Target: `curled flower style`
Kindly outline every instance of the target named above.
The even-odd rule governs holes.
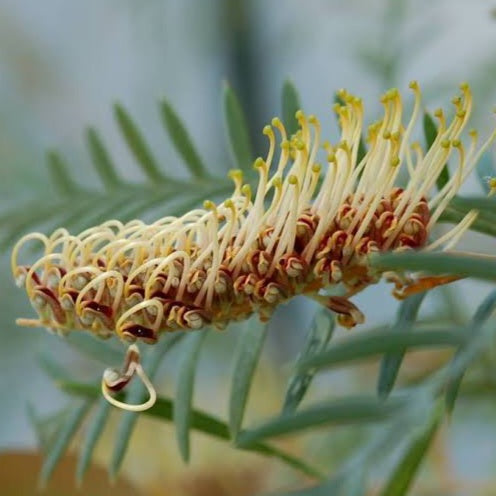
[[[76,235],[59,228],[50,237],[36,232],[23,237],[13,249],[12,270],[18,285],[24,287],[39,317],[35,320],[19,319],[19,325],[44,326],[60,334],[83,328],[104,339],[115,334],[125,341],[155,343],[162,332],[200,329],[208,325],[223,329],[230,321],[245,319],[254,312],[267,321],[276,307],[299,293],[307,295],[336,312],[340,323],[348,328],[363,322],[364,316],[349,298],[385,275],[368,264],[370,253],[415,249],[431,250],[452,248],[478,215],[473,210],[457,225],[437,239],[430,239],[436,222],[496,135],[492,134],[479,148],[476,131],[470,131],[467,149],[460,139],[470,115],[473,100],[468,86],[461,84],[461,95],[454,98],[455,114],[449,122],[441,109],[434,113],[439,122],[436,139],[425,153],[411,138],[421,110],[421,94],[418,84],[413,81],[414,105],[409,121],[404,125],[402,97],[396,88],[383,94],[384,117],[368,127],[368,148],[362,159],[357,159],[363,123],[363,101],[343,90],[338,93],[342,103],[334,106],[341,128],[341,139],[338,144],[322,143],[319,119],[297,111],[298,131],[290,137],[278,117],[262,130],[270,142],[267,157],[253,162],[260,178],[255,192],[244,181],[240,170],[231,171],[234,194],[219,205],[207,200],[202,207],[178,217],[165,217],[150,224],[137,220],[124,224],[114,219]],[[122,388],[137,370],[144,377],[135,346],[129,352],[124,372],[107,372],[103,380],[105,392]],[[19,265],[17,256],[25,243],[37,239],[43,246],[43,256],[30,265]],[[456,170],[440,191],[428,198],[446,162],[453,154],[457,156]],[[416,286],[404,276],[393,275],[396,296],[403,297]],[[319,291],[339,283],[345,290],[344,296],[325,296]],[[401,170],[409,177],[403,189],[396,185]],[[320,148],[325,150],[325,165],[316,161]],[[437,282],[444,283],[454,279],[448,275]]]

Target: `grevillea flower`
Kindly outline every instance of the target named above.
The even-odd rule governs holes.
[[[125,341],[155,343],[163,332],[199,329],[209,325],[219,328],[257,312],[262,320],[268,320],[276,306],[298,294],[305,294],[336,312],[340,323],[348,328],[364,321],[363,313],[347,298],[378,281],[384,274],[369,265],[370,253],[415,249],[430,250],[453,247],[478,214],[472,210],[459,224],[437,239],[429,239],[439,217],[496,136],[495,132],[478,148],[477,132],[471,131],[467,150],[460,138],[470,116],[472,99],[468,84],[461,85],[461,95],[454,98],[455,113],[449,123],[441,109],[434,113],[439,122],[436,139],[425,153],[411,138],[421,110],[421,93],[416,81],[410,85],[415,97],[412,114],[404,125],[402,97],[396,88],[383,94],[384,118],[368,127],[368,148],[363,158],[357,160],[363,123],[363,101],[343,90],[338,94],[343,103],[335,106],[341,129],[341,139],[338,144],[321,143],[319,120],[298,110],[299,130],[290,137],[278,117],[262,130],[270,142],[267,157],[253,162],[259,178],[255,192],[244,181],[240,170],[230,172],[235,187],[232,196],[219,204],[206,200],[203,207],[176,217],[165,217],[150,224],[137,220],[124,224],[114,219],[76,235],[59,228],[50,237],[36,232],[23,237],[13,249],[12,268],[17,284],[25,288],[39,319],[19,319],[19,325],[43,326],[61,334],[81,328],[105,339],[115,334]],[[140,365],[138,348],[131,346],[123,372],[106,371],[103,383],[104,394],[117,404],[107,391],[122,389],[136,372],[152,390]],[[19,250],[31,239],[43,243],[43,256],[30,265],[18,265]],[[444,187],[428,199],[445,163],[456,154],[456,169]],[[346,292],[343,296],[324,296],[320,290],[340,283]],[[408,279],[395,274],[397,297],[408,293]],[[403,168],[408,178],[403,189],[395,184]],[[324,166],[316,160],[321,147],[325,152]],[[153,394],[149,401],[135,409],[148,407],[154,400]]]

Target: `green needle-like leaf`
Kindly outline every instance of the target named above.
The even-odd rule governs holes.
[[[384,356],[381,362],[378,384],[378,392],[380,396],[388,396],[393,387],[405,353],[389,353]],[[391,328],[391,332],[401,333],[410,331],[416,319],[421,303],[427,294],[424,292],[412,296],[402,302],[398,311],[398,315],[396,321]]]
[[[485,323],[494,313],[496,309],[496,291],[492,291],[489,295],[478,308],[472,319],[472,337],[477,338],[481,331],[482,327]],[[446,394],[445,399],[447,412],[450,413],[453,411],[463,377],[465,371],[462,371],[452,377],[446,387]],[[454,360],[455,362],[464,351],[465,347],[462,346],[457,352],[455,356]]]
[[[436,407],[427,424],[420,432],[414,434],[413,438],[407,448],[381,493],[381,496],[404,496],[408,494],[408,491],[426,455],[436,433],[441,420],[443,411],[441,406]]]
[[[77,331],[69,334],[64,341],[79,352],[93,359],[100,361],[105,364],[119,363],[123,359],[124,353],[124,349],[121,351],[111,346],[110,342],[103,342],[88,333]]]
[[[105,398],[101,397],[98,403],[96,412],[92,418],[88,427],[85,433],[83,443],[80,451],[77,465],[76,476],[77,481],[80,485],[83,482],[84,476],[91,463],[95,447],[106,425],[112,406]]]
[[[323,351],[326,347],[333,334],[335,326],[335,316],[326,309],[324,309],[317,312],[311,325],[301,352],[298,357],[296,363],[298,363],[315,355]],[[314,370],[308,370],[301,373],[297,373],[290,378],[286,392],[283,408],[283,412],[287,413],[295,410],[303,398],[315,374]]]
[[[389,353],[403,353],[411,349],[445,346],[457,346],[466,342],[468,338],[466,329],[445,329],[413,330],[403,333],[392,332],[388,330],[373,331],[347,338],[336,344],[330,349],[301,362],[297,368],[302,371],[314,369],[329,368],[343,363],[361,360],[374,356]]]
[[[324,477],[320,472],[309,465],[306,462],[284,452],[276,447],[260,442],[252,445],[247,449],[265,456],[277,458],[297,470],[313,478],[323,479]],[[198,410],[192,409],[191,418],[191,427],[194,429],[222,440],[229,441],[231,439],[228,426],[226,423],[207,413]],[[58,384],[60,388],[70,394],[78,395],[96,399],[100,397],[101,393],[100,388],[97,386],[67,381],[63,381]],[[143,412],[143,415],[151,416],[161,420],[171,421],[173,418],[173,402],[170,398],[162,397],[158,397],[155,405],[151,408]],[[117,396],[121,401],[124,395],[121,394]]]
[[[111,190],[118,188],[122,183],[117,173],[109,154],[97,132],[93,127],[88,127],[86,133],[87,143],[95,169],[103,183],[106,189]]]
[[[340,425],[359,424],[382,421],[392,416],[405,406],[406,400],[395,399],[381,400],[374,396],[356,396],[352,397],[342,398],[318,404],[300,411],[279,416],[256,428],[240,432],[235,443],[240,447],[246,447],[252,445],[252,443],[264,440],[268,438],[299,432],[306,429],[324,425]]]
[[[203,330],[187,335],[184,342],[185,347],[182,362],[179,369],[178,383],[176,390],[173,413],[174,423],[176,427],[176,436],[180,452],[184,462],[188,463],[190,455],[190,431],[195,374],[201,347],[207,331]]]
[[[114,113],[117,123],[124,138],[129,148],[133,154],[137,162],[141,167],[143,171],[150,181],[155,182],[163,182],[165,177],[160,171],[156,161],[148,147],[138,128],[128,113],[123,106],[118,103],[114,105]]]
[[[443,253],[395,253],[380,255],[370,255],[370,261],[372,266],[383,270],[394,270],[425,271],[435,274],[449,274],[460,276],[472,277],[487,280],[496,280],[496,259],[488,256],[473,256],[449,254],[445,252]]]
[[[237,167],[246,172],[251,172],[251,166],[253,162],[253,155],[246,117],[245,116],[240,103],[232,88],[226,83],[223,89],[223,105],[225,126],[233,159]]]
[[[426,144],[426,149],[429,149],[435,141],[437,134],[437,126],[432,118],[429,113],[425,112],[423,119],[423,126],[424,136]],[[437,190],[441,190],[447,183],[450,179],[450,175],[447,163],[445,164],[441,172],[436,181]]]
[[[488,194],[490,190],[488,180],[488,178],[492,177],[496,177],[496,167],[494,163],[493,155],[491,151],[486,151],[481,157],[476,167],[477,176],[478,178],[484,193]]]
[[[229,403],[229,425],[232,438],[235,439],[241,427],[250,388],[254,374],[263,346],[266,336],[266,326],[261,326],[252,319],[243,326],[238,342],[237,351],[234,362]]]
[[[132,412],[124,412],[118,427],[116,435],[116,441],[109,468],[109,473],[112,480],[116,477],[126,454],[130,438],[138,418],[138,413]],[[142,365],[150,380],[153,380],[161,360],[166,352],[183,336],[181,335],[164,336],[159,343],[155,345],[153,349],[149,350],[143,360]],[[126,402],[133,404],[138,403],[142,401],[145,393],[145,388],[141,381],[133,381],[129,387],[126,396]]]
[[[51,447],[47,453],[42,466],[40,474],[40,483],[43,487],[46,484],[57,465],[59,461],[66,451],[88,410],[92,403],[89,399],[82,402],[77,402],[77,405],[73,407],[71,412],[65,421]]]
[[[295,114],[301,107],[300,99],[297,90],[291,81],[287,80],[284,83],[282,90],[282,107],[283,123],[289,136],[297,132],[299,126]]]
[[[69,168],[66,162],[62,158],[58,152],[54,150],[48,151],[46,156],[48,168],[53,182],[57,190],[64,196],[70,196],[75,194],[80,191],[77,185],[73,180],[68,172]]]
[[[163,100],[160,105],[162,121],[176,149],[181,156],[193,176],[197,178],[205,178],[209,176],[208,172],[193,144],[188,132],[180,119],[168,101]]]

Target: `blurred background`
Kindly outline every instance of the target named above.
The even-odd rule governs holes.
[[[344,87],[364,98],[368,123],[378,116],[380,94],[393,85],[406,92],[410,79],[419,80],[429,109],[448,104],[462,80],[470,82],[475,98],[473,125],[485,136],[494,124],[492,110],[496,101],[496,3],[491,1],[435,0],[315,0],[304,2],[293,0],[212,0],[208,2],[161,0],[88,0],[81,2],[58,0],[0,0],[0,214],[17,203],[53,191],[44,163],[45,150],[54,147],[71,160],[74,176],[86,185],[96,181],[83,146],[83,131],[89,123],[100,130],[123,177],[132,180],[142,180],[115,127],[111,107],[116,100],[122,102],[136,119],[160,162],[180,178],[186,173],[160,125],[156,102],[165,95],[182,118],[211,170],[225,170],[230,158],[226,147],[221,108],[221,87],[227,80],[238,95],[249,120],[252,141],[258,155],[266,152],[262,126],[281,113],[281,86],[289,77],[298,89],[305,111],[319,116],[326,136],[336,140],[337,130],[331,110],[335,90]],[[9,249],[5,247],[0,257],[1,375],[0,382],[0,454],[36,450],[36,437],[25,412],[29,402],[40,413],[51,413],[65,404],[66,398],[39,369],[38,357],[46,352],[70,364],[84,377],[94,366],[58,339],[42,331],[16,328],[15,317],[32,315],[23,293],[14,287],[8,267]],[[242,455],[226,446],[195,438],[192,473],[185,470],[176,452],[172,430],[152,422],[140,422],[122,472],[138,492],[154,494],[152,487],[161,487],[161,476],[178,483],[175,494],[247,494],[291,482],[291,476],[254,456]],[[496,473],[495,404],[485,401],[475,410],[470,400],[460,402],[454,422],[440,438],[418,494],[496,494],[491,475]],[[276,313],[257,380],[261,387],[252,395],[254,418],[273,412],[282,399],[289,361],[297,352],[316,307],[301,298]],[[197,392],[197,405],[225,417],[232,338],[210,337],[201,359],[202,374]],[[489,289],[489,285],[461,282],[436,292],[423,306],[422,315],[448,315],[463,322]],[[398,305],[389,295],[390,289],[382,283],[354,299],[367,316],[367,328],[392,319]],[[332,394],[351,388],[375,388],[362,379],[370,370],[361,367],[348,375],[342,372],[320,376],[311,394]],[[306,449],[324,451],[330,461],[351,447],[357,434],[339,431],[322,441],[305,444]],[[209,480],[227,476],[211,460],[226,454],[234,459],[230,490]],[[494,240],[469,233],[462,246],[494,253]],[[99,458],[103,465],[112,442],[111,434],[102,444]],[[145,448],[158,430],[162,434],[151,455]],[[155,459],[144,472],[135,465],[146,456]],[[467,185],[466,193],[482,193],[475,179]],[[163,388],[173,390],[166,376],[175,366],[165,365]],[[416,361],[437,363],[441,356],[418,356]],[[415,356],[409,363],[415,374]],[[218,401],[211,403],[213,390]]]

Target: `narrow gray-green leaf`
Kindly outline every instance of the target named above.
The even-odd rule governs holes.
[[[95,169],[103,183],[106,189],[110,190],[118,188],[122,183],[116,171],[115,166],[111,160],[110,156],[96,130],[90,127],[86,131],[86,137],[89,150]]]
[[[424,136],[426,144],[426,149],[430,148],[434,142],[438,133],[436,124],[432,118],[429,113],[425,112],[423,118],[423,126]],[[440,190],[446,185],[450,178],[450,175],[447,163],[443,167],[443,168],[439,176],[437,177],[436,182],[437,189]]]
[[[255,443],[246,449],[260,454],[264,456],[276,458],[297,470],[313,478],[322,479],[325,477],[319,471],[309,465],[304,461],[281,450],[271,445],[262,442]],[[209,414],[199,410],[192,409],[191,427],[201,432],[225,441],[231,441],[228,425],[224,422]],[[163,421],[171,421],[173,416],[173,401],[169,398],[159,396],[154,406],[143,412],[143,415],[150,416]],[[101,392],[98,386],[67,381],[59,383],[60,388],[70,394],[72,394],[96,399],[101,396]],[[118,399],[123,400],[125,395],[118,393]]]
[[[381,362],[377,389],[380,396],[387,396],[393,388],[400,367],[404,356],[403,352],[397,353],[389,353],[384,356]],[[402,302],[399,308],[397,318],[391,329],[391,332],[397,332],[401,333],[410,331],[416,319],[421,304],[427,293],[423,292],[412,296]]]
[[[387,330],[372,331],[344,339],[326,351],[312,357],[301,362],[298,367],[301,371],[312,369],[330,368],[343,363],[356,361],[387,353],[403,353],[411,349],[425,348],[445,346],[457,346],[464,343],[469,339],[467,331],[463,328],[437,329],[431,329],[413,330],[403,333],[392,332]]]
[[[427,453],[436,433],[441,420],[443,411],[441,407],[437,407],[427,424],[421,432],[414,434],[413,438],[407,448],[381,493],[381,496],[406,496]]]
[[[48,151],[46,156],[48,168],[53,182],[57,190],[62,194],[66,196],[70,196],[73,195],[79,191],[78,185],[74,182],[69,173],[69,166],[62,158],[58,152],[54,150]]]
[[[486,151],[482,156],[479,161],[476,168],[477,175],[478,179],[485,194],[488,194],[490,190],[488,180],[488,178],[492,177],[496,177],[496,168],[494,164],[493,154],[492,151]]]
[[[445,253],[395,253],[379,255],[370,255],[370,262],[372,266],[382,270],[392,270],[427,271],[433,274],[447,274],[470,277],[487,280],[496,280],[496,258],[488,256],[478,256],[458,255]]]
[[[477,338],[484,324],[494,313],[496,309],[496,291],[492,291],[480,305],[476,311],[472,319],[472,337]],[[458,374],[453,376],[446,386],[446,393],[445,397],[446,409],[448,413],[452,413],[464,375],[464,371],[460,371]],[[465,348],[462,346],[457,352],[454,359],[455,362],[463,352]]]
[[[238,342],[236,355],[235,355],[229,402],[229,425],[232,438],[235,439],[241,427],[252,380],[263,346],[266,336],[266,326],[262,326],[256,323],[252,319],[243,325]]]
[[[81,353],[91,358],[99,361],[107,365],[120,362],[124,355],[124,348],[120,351],[112,346],[109,342],[102,341],[89,334],[79,331],[68,334],[65,342],[67,343]]]
[[[54,441],[57,437],[57,435],[71,411],[69,406],[55,413],[47,416],[41,416],[36,413],[34,406],[30,403],[27,404],[27,413],[28,419],[35,432],[38,446],[45,455],[53,445]]]
[[[232,155],[237,167],[246,172],[251,172],[251,166],[254,160],[248,128],[247,121],[239,101],[231,87],[226,82],[223,89],[223,105],[225,126]]]
[[[301,352],[298,357],[296,363],[297,363],[323,351],[331,338],[335,327],[335,316],[326,309],[322,309],[317,312],[311,325]],[[287,413],[295,410],[302,400],[315,374],[315,370],[308,370],[303,372],[294,374],[289,380],[285,396],[283,407],[283,412]]]
[[[295,133],[299,127],[298,122],[295,115],[297,111],[301,109],[300,99],[296,88],[290,80],[285,80],[282,90],[282,107],[283,123],[289,136]]]
[[[486,216],[485,212],[481,212],[474,222],[472,222],[469,228],[472,231],[478,232],[492,236],[496,236],[496,223]],[[463,220],[468,211],[463,211],[450,205],[449,205],[440,217],[438,222],[443,223],[448,223],[457,224]]]
[[[96,412],[92,418],[90,423],[85,433],[78,459],[76,474],[76,479],[79,484],[83,483],[84,476],[91,463],[95,447],[103,431],[108,419],[111,409],[111,405],[105,398],[101,397],[98,403]]]
[[[142,135],[138,128],[128,113],[123,106],[118,103],[114,105],[114,114],[122,134],[129,148],[133,154],[137,162],[141,167],[146,176],[153,182],[159,182],[163,181],[165,176],[160,171],[158,165]]]
[[[179,368],[179,372],[174,404],[173,416],[176,429],[176,436],[180,453],[184,462],[188,463],[190,455],[190,431],[195,375],[200,350],[207,331],[203,330],[185,336],[184,343],[185,347],[181,364]]]
[[[124,412],[117,429],[115,445],[109,467],[109,473],[112,480],[116,477],[124,459],[125,454],[127,450],[130,438],[138,418],[138,413],[134,412]],[[153,380],[161,360],[166,352],[183,336],[177,334],[170,336],[165,336],[151,349],[145,355],[142,365],[150,380]],[[134,381],[129,385],[126,397],[126,402],[133,404],[138,403],[143,400],[145,393],[145,388],[141,381]]]
[[[181,156],[193,176],[197,178],[205,178],[209,176],[208,172],[201,158],[193,144],[188,132],[186,128],[168,101],[163,100],[160,105],[162,121],[176,149]]]
[[[246,447],[256,442],[269,438],[303,431],[307,429],[325,425],[340,425],[361,424],[386,420],[406,406],[406,399],[390,398],[386,400],[381,400],[374,396],[356,396],[352,397],[342,398],[318,404],[296,412],[281,415],[253,429],[240,431],[235,444],[240,447]]]
[[[73,407],[72,411],[68,416],[60,430],[50,449],[47,453],[42,466],[40,474],[40,482],[41,486],[45,486],[57,465],[59,461],[66,451],[70,443],[78,429],[88,410],[92,403],[89,399],[82,402],[78,402],[77,406]]]

